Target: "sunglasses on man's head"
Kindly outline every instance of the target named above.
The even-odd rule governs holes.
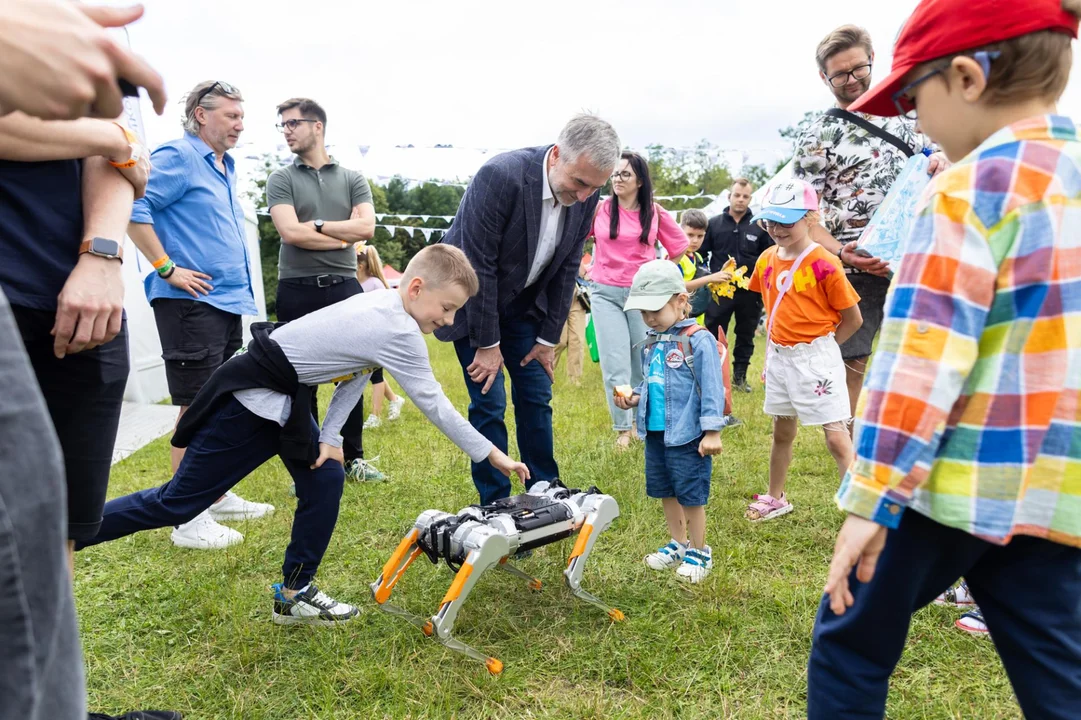
[[[230,95],[238,95],[239,91],[235,87],[228,83],[221,81],[215,81],[215,82],[199,94],[195,106],[197,107],[201,104],[202,100],[217,88],[221,88],[224,93]]]

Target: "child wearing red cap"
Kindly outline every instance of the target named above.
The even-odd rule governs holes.
[[[978,604],[1026,717],[1076,719],[1081,711],[1081,144],[1075,122],[1056,113],[1056,103],[1067,85],[1081,0],[922,0],[899,34],[890,77],[848,108],[881,115],[910,114],[955,164],[932,181],[923,198],[887,303],[878,349],[857,408],[856,458],[838,490],[837,503],[848,515],[838,537],[816,623],[808,673],[808,714],[811,719],[883,717],[890,676],[904,648],[911,615],[964,575],[968,592]]]

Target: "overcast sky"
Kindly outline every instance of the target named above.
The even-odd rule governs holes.
[[[625,145],[641,148],[653,142],[681,148],[705,139],[724,148],[783,152],[787,147],[776,131],[799,120],[806,110],[828,107],[832,97],[817,77],[813,50],[826,32],[848,21],[867,27],[877,47],[875,80],[887,75],[893,39],[916,0],[819,1],[635,0],[460,1],[396,0],[349,2],[325,0],[144,0],[147,15],[130,29],[132,46],[164,74],[171,99],[165,117],[145,116],[151,145],[179,135],[182,95],[200,80],[221,79],[238,86],[245,96],[246,130],[243,140],[258,147],[277,145],[275,104],[296,94],[317,99],[328,111],[328,143],[373,146],[453,144],[460,147],[509,148],[552,142],[566,118],[586,108],[614,123]],[[1059,108],[1081,122],[1081,52],[1075,51],[1074,79]]]

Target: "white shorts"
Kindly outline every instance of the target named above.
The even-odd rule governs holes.
[[[847,422],[851,417],[845,367],[838,344],[832,334],[815,339],[812,343],[803,343],[789,347],[767,342],[767,355],[764,412],[772,416],[795,417],[804,425],[816,426],[839,421]]]

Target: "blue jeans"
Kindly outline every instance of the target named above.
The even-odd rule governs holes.
[[[631,430],[634,410],[622,410],[614,405],[613,388],[620,385],[638,386],[642,380],[642,362],[640,353],[633,351],[633,347],[645,339],[648,331],[639,310],[623,311],[629,295],[629,288],[594,283],[591,304],[591,310],[595,331],[605,392],[614,429],[618,431]]]
[[[524,367],[519,364],[535,346],[539,325],[532,322],[507,320],[500,325],[500,348],[511,383],[511,397],[514,407],[516,434],[521,461],[528,466],[531,474],[530,483],[553,480],[559,476],[558,467],[554,457],[552,412],[552,382],[539,362],[532,361]],[[465,337],[454,342],[455,350],[462,368],[470,398],[467,417],[473,427],[503,452],[508,451],[508,434],[504,419],[507,405],[504,374],[501,369],[486,396],[481,394],[483,384],[473,383],[466,369],[473,361],[476,351]],[[510,496],[511,481],[486,462],[472,464],[472,477],[482,504]]]
[[[79,544],[80,548],[112,540],[145,530],[178,525],[190,521],[262,464],[278,453],[281,427],[250,412],[231,396],[194,436],[174,477],[162,486],[133,493],[107,502],[100,531],[92,540]],[[305,462],[282,457],[283,462],[295,482],[297,501],[291,540],[286,550],[282,571],[286,588],[299,589],[311,582],[329,544],[337,520],[344,483],[344,471],[341,464],[330,460],[314,471]],[[318,437],[318,426],[312,419],[312,432]]]
[[[996,546],[907,510],[897,530],[891,530],[871,583],[861,584],[852,572],[849,581],[855,603],[842,617],[832,613],[824,596],[817,616],[808,671],[808,715],[811,720],[881,719],[884,715],[889,678],[904,649],[911,616],[963,575],[983,615],[1026,718],[1075,719],[1081,706],[1081,550],[1034,537],[1016,536],[1007,546]]]

